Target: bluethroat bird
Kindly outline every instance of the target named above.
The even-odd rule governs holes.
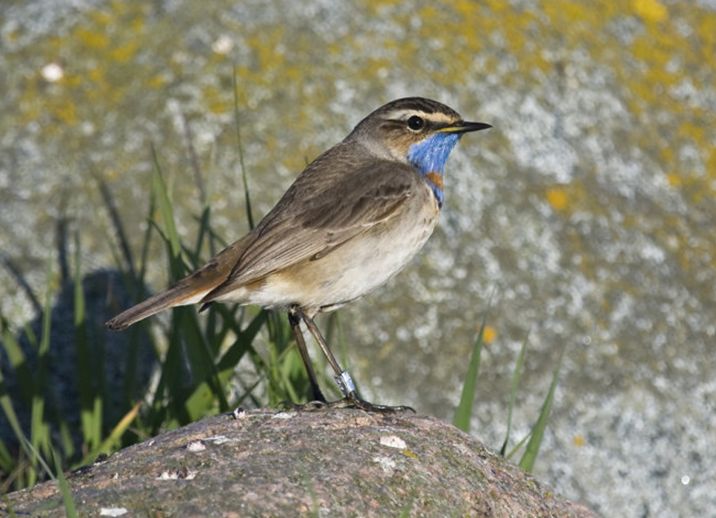
[[[316,314],[333,310],[370,292],[401,270],[422,247],[434,230],[444,201],[444,171],[448,156],[463,134],[492,127],[485,123],[465,121],[454,109],[433,100],[413,97],[395,100],[377,109],[362,120],[344,140],[322,154],[305,168],[274,207],[253,230],[208,261],[205,265],[170,288],[134,306],[107,322],[108,329],[120,330],[163,310],[181,305],[232,302],[260,305],[266,308],[286,308],[301,356],[307,371],[314,400],[326,403],[312,367],[300,325],[304,322],[334,371],[346,405],[372,410],[390,409],[360,399],[350,375],[340,367],[314,321]]]

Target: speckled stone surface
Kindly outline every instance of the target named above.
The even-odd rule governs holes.
[[[484,448],[478,441],[437,419],[409,414],[386,415],[344,410],[285,412],[258,410],[240,413],[236,418],[224,415],[204,420],[125,449],[107,459],[68,476],[78,511],[82,516],[444,516],[524,517],[557,516],[586,517],[596,516],[586,508],[563,499],[513,465]],[[0,512],[12,510],[19,516],[63,516],[62,498],[53,482],[8,495],[8,500],[0,505]]]

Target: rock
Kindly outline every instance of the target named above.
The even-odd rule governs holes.
[[[434,418],[407,414],[384,415],[346,409],[306,411],[255,410],[208,418],[120,451],[110,457],[67,476],[78,512],[83,516],[358,516],[594,517],[594,513],[580,505],[562,499],[533,478],[454,427]],[[10,494],[0,505],[0,511],[13,511],[19,516],[63,516],[63,502],[56,483],[48,482]]]

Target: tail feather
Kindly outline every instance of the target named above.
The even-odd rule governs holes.
[[[122,330],[137,322],[162,311],[177,306],[188,305],[206,301],[202,300],[206,295],[226,280],[246,248],[253,238],[253,233],[249,233],[241,239],[224,249],[201,268],[190,275],[181,280],[174,286],[165,291],[155,295],[123,312],[105,323],[106,327],[112,330]]]
[[[192,304],[198,302],[205,294],[208,290],[197,291],[196,289],[187,289],[190,287],[179,285],[157,294],[138,304],[126,310],[105,323],[106,327],[112,330],[123,330],[135,323],[151,316],[164,310],[177,306]]]

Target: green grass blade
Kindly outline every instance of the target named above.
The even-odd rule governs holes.
[[[168,190],[161,173],[161,169],[156,152],[152,145],[152,156],[155,167],[152,176],[152,190],[158,204],[158,208],[163,222],[163,228],[170,254],[170,266],[173,279],[179,279],[184,273],[183,263],[181,259],[181,252],[182,248],[175,222],[172,203],[169,196]]]
[[[252,385],[246,388],[242,383],[241,385],[244,390],[243,394],[241,394],[236,402],[235,401],[234,407],[239,407],[246,399],[250,399],[253,406],[258,407],[262,406],[262,402],[252,393],[264,380],[264,376],[260,376]]]
[[[33,376],[25,356],[24,352],[10,330],[9,326],[3,319],[2,344],[5,350],[9,364],[15,374],[15,378],[18,384],[20,398],[24,404],[30,404],[34,392],[33,383]]]
[[[4,503],[9,514],[7,515],[11,518],[17,518],[17,514],[15,512],[13,507],[9,500],[9,499],[6,494],[3,494],[2,498],[3,502]]]
[[[132,277],[135,277],[134,264],[134,260],[131,248],[116,204],[113,196],[106,182],[97,174],[93,172],[93,176],[98,184],[100,192],[103,202],[106,207],[109,214],[111,223],[114,228],[124,260],[125,265]]]
[[[180,423],[189,422],[193,413],[211,402],[204,397],[190,401],[191,409],[185,406],[189,397],[202,382],[208,381],[212,393],[219,398],[221,406],[225,405],[226,401],[221,388],[215,380],[209,378],[215,376],[212,356],[202,333],[195,313],[186,311],[186,308],[176,308],[173,313],[171,328],[169,335],[169,346],[163,366],[158,389],[151,409],[158,409],[157,405],[162,405],[161,398],[168,394],[174,418]],[[163,229],[158,229],[165,240],[169,254],[169,264],[173,279],[177,279],[183,276],[185,269],[182,257],[182,247],[174,219],[173,208],[166,185],[161,174],[161,170],[155,150],[152,149],[155,168],[152,180],[152,188],[163,223]],[[185,376],[187,367],[191,368],[190,377]]]
[[[123,435],[137,416],[141,407],[141,402],[135,404],[120,420],[113,428],[110,433],[94,451],[88,453],[79,465],[85,465],[97,458],[101,453],[108,454],[120,448]]]
[[[15,468],[16,464],[15,458],[11,455],[9,449],[1,439],[0,441],[0,474],[4,474],[9,473]],[[4,479],[0,484],[0,495],[6,491],[3,489]]]
[[[509,460],[522,448],[530,438],[532,434],[532,431],[530,431],[519,441],[515,445],[510,452],[506,454],[505,458]]]
[[[41,454],[31,443],[31,442],[26,439],[23,442],[23,446],[29,457],[32,461],[33,466],[39,464],[43,469],[47,475],[49,477],[53,480],[57,480],[56,479],[55,475]],[[34,485],[34,481],[27,485],[29,486]],[[52,448],[48,447],[48,451]]]
[[[297,348],[290,348],[284,350],[280,357],[279,368],[282,391],[286,394],[289,401],[299,401],[304,398],[308,400],[309,392],[307,376],[300,355]]]
[[[210,248],[213,248],[211,239],[209,239],[210,235],[211,217],[211,210],[208,206],[203,209],[199,222],[199,230],[197,234],[197,239],[193,251],[194,267],[198,267],[200,262],[201,252],[205,238],[209,243]],[[215,255],[213,249],[210,254]]]
[[[30,441],[34,451],[49,451],[49,428],[45,420],[45,389],[47,383],[51,325],[51,303],[52,297],[49,289],[46,295],[42,318],[42,328],[38,351],[38,361],[31,407]],[[31,474],[30,479],[31,486],[36,481]],[[51,268],[48,267],[48,279],[51,275]]]
[[[15,489],[19,489],[34,484],[37,479],[36,463],[30,463],[30,465],[25,467],[25,461],[22,456],[22,452],[18,452],[15,458],[10,458],[8,463],[3,462],[3,468],[5,479],[0,478],[0,493],[3,493],[15,484]],[[11,400],[7,392],[3,377],[0,370],[0,406],[17,439],[28,459],[33,459],[32,448],[30,442],[25,436]],[[7,451],[4,443],[0,443],[3,451]]]
[[[194,139],[190,124],[185,112],[182,112],[182,122],[187,150],[189,157],[189,161],[193,175],[195,184],[199,193],[201,204],[205,208],[207,205],[207,194],[203,176],[202,174],[198,156],[194,144]]]
[[[123,393],[125,402],[129,406],[130,402],[136,397],[134,392],[138,369],[139,348],[141,343],[141,335],[146,332],[141,323],[139,325],[133,326],[130,330],[129,348],[125,364],[126,368],[123,384]],[[146,294],[144,282],[148,265],[148,261],[153,225],[147,224],[142,241],[139,266],[137,275],[131,278],[132,283],[130,292],[135,300],[142,300]],[[147,221],[150,222],[155,210],[156,203],[155,201],[156,197],[153,192],[150,194]]]
[[[57,431],[59,445],[62,452],[63,458],[69,459],[73,457],[75,453],[75,448],[70,427],[66,421],[62,417],[54,419],[54,426],[59,430]],[[52,413],[56,413],[56,411]]]
[[[267,311],[261,310],[252,320],[245,329],[236,333],[237,337],[235,341],[224,354],[219,362],[218,367],[220,378],[230,374],[238,364],[245,354],[253,348],[252,344],[255,338],[267,321]]]
[[[186,337],[188,361],[192,369],[192,374],[197,383],[191,388],[194,395],[201,396],[201,391],[197,392],[196,388],[205,387],[206,389],[203,397],[188,397],[185,404],[187,413],[192,421],[196,420],[214,407],[217,400],[220,411],[228,411],[228,403],[214,363],[214,355],[201,330],[196,313],[185,307],[189,315],[181,320],[180,325],[182,335]]]
[[[145,279],[148,266],[148,261],[153,227],[151,224],[147,224],[143,237],[140,257],[139,272],[136,280],[137,290],[137,297],[138,299],[144,296],[143,290],[144,288],[143,284]],[[156,207],[156,195],[153,189],[150,194],[147,221],[151,223]]]
[[[250,229],[253,229],[255,225],[253,215],[250,192],[248,182],[248,177],[245,162],[240,130],[241,125],[240,120],[238,95],[237,72],[236,67],[234,67],[232,76],[234,103],[234,114],[236,127],[237,149],[239,154],[239,158],[244,188],[246,211]]]
[[[24,440],[24,435],[18,418],[11,400],[7,392],[1,370],[0,372],[0,405],[7,420],[20,443]]]
[[[9,258],[2,254],[0,261],[5,267],[10,276],[14,279],[18,286],[28,299],[33,307],[36,313],[41,313],[42,309],[42,305],[41,305],[27,280],[20,269]]]
[[[93,361],[94,351],[91,351],[88,343],[87,330],[85,300],[81,277],[80,259],[81,255],[79,234],[75,232],[75,248],[74,297],[74,321],[77,374],[76,378],[80,404],[80,418],[84,444],[90,449],[95,449],[100,442],[101,434],[101,401],[91,378],[97,375],[97,371]]]
[[[220,409],[228,411],[228,404],[213,357],[212,348],[208,345],[199,325],[198,318],[194,310],[186,307],[179,307],[174,309],[168,338],[169,346],[163,363],[159,382],[151,408],[154,415],[154,428],[160,427],[165,416],[161,408],[164,404],[163,400],[167,396],[171,409],[171,415],[179,424],[191,422],[213,408],[216,400]]]
[[[557,365],[554,370],[548,393],[543,404],[537,421],[532,429],[530,440],[527,444],[525,452],[518,465],[527,472],[531,472],[538,455],[548,421],[563,359],[564,352],[564,348],[561,349]]]
[[[58,455],[53,450],[53,454],[56,470],[56,478],[59,490],[62,496],[65,510],[65,516],[68,518],[77,518],[78,516],[70,487],[66,478]]]
[[[38,338],[36,334],[28,322],[23,325],[23,331],[25,336],[33,350],[36,351],[39,349],[39,342]],[[39,313],[43,315],[44,309]]]
[[[309,394],[308,378],[299,356],[295,354],[298,350],[293,347],[294,339],[285,314],[273,311],[269,315],[267,326],[269,337],[268,349],[269,359],[265,373],[269,398],[269,405],[275,405],[288,399],[296,401],[298,393],[304,396]]]
[[[513,412],[516,400],[516,395],[520,384],[526,352],[528,337],[526,337],[522,344],[520,351],[518,355],[511,381],[510,400],[509,398],[507,421],[507,427],[504,441],[500,450],[500,454],[504,457],[510,440]]]
[[[483,336],[486,323],[487,313],[485,311],[473,348],[462,390],[461,397],[453,419],[454,426],[466,432],[469,432],[476,390],[477,380],[480,364],[481,353],[483,345]]]

